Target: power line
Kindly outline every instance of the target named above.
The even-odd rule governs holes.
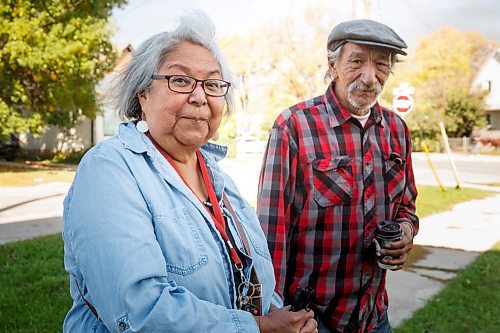
[[[234,31],[234,27],[237,23],[241,22],[242,18],[247,15],[249,11],[253,5],[253,0],[252,2],[251,0],[246,2],[246,6],[243,8],[241,10],[233,21],[233,22],[229,27],[227,30]],[[223,36],[224,35],[229,34],[229,32],[227,31],[221,31],[219,35]]]
[[[428,23],[424,21],[416,11],[412,5],[411,6],[408,0],[404,0],[405,5],[408,7],[413,14],[429,31],[430,32],[434,31],[434,30]]]

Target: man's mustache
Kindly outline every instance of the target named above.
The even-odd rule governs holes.
[[[376,82],[372,85],[367,85],[360,81],[355,81],[348,86],[348,92],[351,93],[357,90],[360,90],[366,92],[374,92],[378,95],[382,92],[382,87],[380,83]]]

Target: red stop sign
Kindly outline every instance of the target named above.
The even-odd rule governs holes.
[[[396,111],[402,113],[407,113],[411,111],[413,107],[414,101],[411,96],[407,95],[397,95],[393,100],[393,106],[395,110]]]

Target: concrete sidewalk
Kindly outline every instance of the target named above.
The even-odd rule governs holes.
[[[8,242],[61,232],[62,226],[62,215],[63,207],[62,202],[71,184],[58,182],[29,187],[0,187],[0,244]]]
[[[390,306],[389,314],[392,325],[395,326],[411,316],[411,314],[445,286],[447,281],[453,278],[458,271],[470,263],[483,251],[488,249],[500,240],[500,193],[490,198],[472,201],[456,205],[451,211],[423,218],[420,222],[420,231],[415,240],[416,247],[412,253],[412,258],[404,270],[396,272],[388,271],[388,287]],[[53,183],[33,187],[13,188],[0,188],[0,243],[61,232],[62,201],[69,187],[67,183]]]
[[[69,189],[70,184],[62,182],[52,182],[54,183],[42,184],[37,186],[25,187],[0,187],[0,224],[50,217],[62,216],[62,201]]]

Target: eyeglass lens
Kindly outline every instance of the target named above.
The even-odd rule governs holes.
[[[171,76],[169,79],[169,85],[170,89],[176,92],[187,93],[192,92],[196,87],[197,82],[202,82],[202,87],[206,94],[216,96],[222,96],[226,94],[229,86],[226,82],[218,79],[199,80],[186,76]]]

